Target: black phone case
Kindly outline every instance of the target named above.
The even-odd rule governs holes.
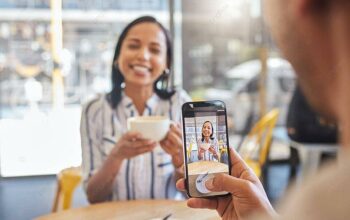
[[[228,132],[227,121],[227,116],[225,103],[219,100],[215,100],[211,101],[191,102],[187,102],[182,105],[182,117],[183,137],[183,148],[184,152],[185,172],[185,183],[186,193],[188,197],[193,198],[206,198],[223,197],[229,195],[229,193],[221,195],[199,196],[201,197],[192,196],[189,191],[188,175],[187,158],[186,150],[185,133],[186,135],[185,129],[184,114],[185,108],[183,108],[187,105],[199,106],[206,107],[211,106],[215,107],[214,103],[221,103],[224,108],[225,112],[225,119],[227,143],[228,161],[229,174],[231,174],[231,162],[229,144]]]

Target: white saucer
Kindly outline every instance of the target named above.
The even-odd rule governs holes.
[[[214,177],[213,176],[212,174],[201,174],[197,176],[196,181],[196,188],[200,193],[205,194],[212,192],[206,188],[205,183],[208,180]]]

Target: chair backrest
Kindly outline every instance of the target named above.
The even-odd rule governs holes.
[[[265,115],[256,123],[248,134],[244,141],[240,150],[241,156],[245,159],[255,160],[259,162],[260,166],[264,165],[267,159],[271,144],[273,131],[277,121],[279,113],[279,109],[273,109]]]
[[[65,210],[70,208],[75,188],[80,184],[82,178],[81,169],[80,167],[72,167],[62,170],[57,176],[57,189],[52,210],[52,212],[55,212],[59,210],[57,209],[61,209]]]
[[[190,143],[188,148],[187,149],[187,153],[186,151],[187,155],[187,158],[188,162],[191,162],[191,156],[193,145],[193,143]]]

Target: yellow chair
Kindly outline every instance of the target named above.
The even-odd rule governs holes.
[[[223,162],[221,161],[222,157],[223,154],[227,154],[228,153],[227,151],[227,147],[225,145],[223,140],[219,140],[219,162]]]
[[[253,170],[258,177],[262,179],[262,170],[267,160],[272,140],[273,130],[276,124],[278,117],[279,113],[279,109],[273,109],[264,116],[256,123],[248,134],[241,146],[240,153],[242,157]]]
[[[65,210],[70,208],[73,196],[74,191],[76,188],[80,183],[82,178],[81,169],[80,167],[73,167],[62,170],[57,176],[57,189],[52,210],[52,212],[57,212],[59,208]]]
[[[190,143],[189,146],[189,148],[187,148],[187,153],[186,151],[187,155],[187,159],[189,163],[191,160],[191,154],[193,146],[193,143]]]

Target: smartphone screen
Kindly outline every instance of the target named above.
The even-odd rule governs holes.
[[[228,192],[210,192],[205,186],[205,182],[209,179],[220,173],[230,174],[230,167],[229,148],[226,111],[225,104],[221,101],[208,101],[204,102],[191,102],[185,103],[182,107],[183,136],[184,142],[185,169],[187,193],[191,197],[207,197],[224,195]]]

